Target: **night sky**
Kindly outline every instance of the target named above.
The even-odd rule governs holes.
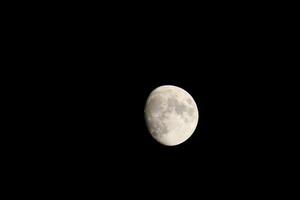
[[[162,18],[154,18],[148,15],[142,19],[133,14],[120,17],[89,12],[89,21],[78,15],[70,15],[57,19],[57,23],[51,23],[54,19],[43,19],[38,33],[28,35],[37,41],[30,54],[34,59],[25,55],[22,61],[38,67],[22,70],[31,75],[26,78],[26,84],[18,85],[20,91],[25,91],[22,97],[23,103],[33,116],[25,116],[32,123],[24,123],[24,127],[31,127],[31,134],[20,136],[20,141],[27,140],[25,151],[19,154],[29,166],[36,163],[30,170],[41,175],[40,180],[48,179],[57,185],[72,187],[100,188],[103,183],[109,188],[121,188],[133,182],[132,188],[138,185],[148,188],[151,181],[155,181],[155,188],[177,191],[175,187],[195,191],[229,191],[228,188],[241,191],[250,189],[244,185],[252,183],[262,189],[265,181],[272,182],[279,178],[273,175],[288,158],[286,153],[287,141],[282,123],[282,116],[278,114],[285,105],[278,102],[285,97],[280,80],[284,78],[280,71],[271,66],[282,66],[284,59],[277,55],[275,40],[271,30],[272,23],[268,21],[268,26],[262,21],[247,17],[241,18],[229,15],[203,14],[191,13],[190,19],[166,15]],[[146,127],[144,119],[144,107],[148,96],[152,90],[161,85],[175,85],[188,91],[194,98],[199,110],[199,122],[194,134],[185,142],[178,146],[170,147],[161,145],[152,138]],[[30,25],[26,25],[26,29],[31,29]]]

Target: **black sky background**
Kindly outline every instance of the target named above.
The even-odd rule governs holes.
[[[37,19],[35,14],[32,20],[23,19],[24,27],[19,29],[24,33],[19,42],[21,52],[26,52],[21,60],[31,66],[17,71],[18,75],[29,74],[25,84],[19,86],[24,99],[25,110],[34,108],[26,118],[32,123],[25,123],[24,127],[30,130],[31,134],[18,137],[20,141],[30,141],[23,152],[18,152],[24,166],[29,167],[41,182],[48,180],[59,188],[70,188],[85,187],[89,190],[109,188],[123,188],[127,185],[147,187],[153,181],[158,189],[167,188],[185,188],[193,192],[218,190],[230,192],[233,188],[240,191],[261,191],[266,183],[275,182],[283,176],[278,170],[288,159],[286,138],[283,133],[285,129],[281,127],[282,118],[275,124],[279,117],[274,109],[286,94],[280,89],[285,76],[280,67],[286,60],[278,50],[283,44],[277,38],[279,18],[273,18],[268,15],[263,18],[256,18],[249,14],[220,12],[193,12],[183,16],[172,15],[136,14],[105,14],[97,12],[61,12],[58,18],[50,17]],[[146,100],[151,91],[157,87],[166,84],[182,87],[194,97],[199,109],[199,122],[196,130],[190,139],[177,147],[165,147],[156,142],[147,131],[144,120],[144,108]]]

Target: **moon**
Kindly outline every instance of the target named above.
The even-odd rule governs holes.
[[[174,146],[182,143],[188,139],[193,133],[197,127],[199,115],[197,106],[192,96],[188,92],[181,88],[176,86],[170,85],[165,85],[157,88],[152,91],[147,99],[144,112],[145,119],[147,127],[150,133],[155,140],[164,145],[169,146]]]

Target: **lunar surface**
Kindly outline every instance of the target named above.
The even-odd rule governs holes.
[[[184,90],[176,86],[168,85],[164,85],[166,86],[161,86],[152,91],[147,100],[145,107],[145,119],[147,127],[153,138],[160,143],[164,145],[171,146],[177,145],[182,143],[188,139],[192,135],[196,128],[198,121],[198,111],[197,106],[194,100],[190,94]]]

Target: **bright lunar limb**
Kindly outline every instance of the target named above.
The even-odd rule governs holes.
[[[153,138],[163,145],[172,146],[180,144],[187,140],[191,136],[195,130],[198,122],[198,111],[197,106],[194,100],[190,94],[181,88],[175,86],[169,85],[165,85],[157,88],[152,91],[147,100],[145,107],[145,119],[147,127]]]

